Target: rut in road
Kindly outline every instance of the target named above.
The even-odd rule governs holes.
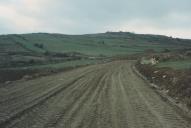
[[[146,82],[137,76],[133,71],[131,67],[134,62],[128,61],[116,61],[105,64],[101,64],[85,67],[51,76],[40,78],[33,80],[13,83],[12,85],[0,87],[0,127],[3,128],[67,128],[191,128],[191,121],[178,112],[175,107],[174,107],[166,101],[162,100],[160,96],[148,86]]]

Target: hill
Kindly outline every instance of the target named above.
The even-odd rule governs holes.
[[[126,32],[109,32],[105,33],[94,34],[78,35],[72,35],[56,34],[42,33],[22,34],[0,35],[0,81],[12,80],[20,78],[25,75],[38,72],[46,74],[48,69],[48,73],[53,70],[57,70],[76,67],[84,65],[93,64],[110,61],[110,57],[119,59],[119,56],[123,57],[130,54],[147,52],[160,51],[176,51],[176,49],[182,49],[183,52],[186,49],[191,48],[191,40],[173,38],[159,35],[149,35],[137,34]]]
[[[157,35],[151,35],[135,34],[127,32],[108,32],[106,33],[95,34],[77,35],[69,35],[57,34],[39,33],[15,35],[6,35],[0,36],[0,42],[1,52],[26,52],[30,52],[32,51],[38,53],[42,53],[47,51],[52,52],[59,52],[63,53],[72,52],[77,52],[88,55],[103,55],[110,56],[122,54],[126,54],[139,53],[144,51],[148,49],[153,49],[159,51],[169,48],[170,50],[191,47],[191,40],[180,39]]]
[[[127,55],[137,53],[142,53],[145,51],[155,51],[159,52],[167,49],[171,51],[179,49],[191,48],[191,40],[181,39],[158,35],[152,35],[136,34],[128,32],[108,32],[104,33],[93,34],[77,35],[70,35],[58,34],[42,33],[20,34],[0,35],[0,67],[10,67],[27,65],[42,64],[46,64],[53,60],[59,61],[68,60],[78,59],[86,57],[90,58],[94,57],[107,57],[123,55]]]

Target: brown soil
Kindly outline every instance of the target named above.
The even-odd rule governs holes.
[[[11,83],[9,86],[0,87],[0,127],[3,128],[191,128],[191,121],[184,118],[174,107],[164,100],[148,86],[146,82],[136,75],[131,68],[132,62],[128,61],[118,61],[110,63],[95,65],[81,68],[64,73],[39,78],[27,81]]]

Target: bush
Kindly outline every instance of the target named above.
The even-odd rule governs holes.
[[[43,49],[44,47],[44,45],[42,44],[35,43],[34,46],[38,48]]]

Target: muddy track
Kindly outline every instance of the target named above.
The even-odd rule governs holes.
[[[51,76],[44,77],[33,80],[16,82],[0,88],[0,128],[76,128],[191,128],[191,120],[185,118],[171,105],[166,101],[163,100],[153,89],[149,87],[145,81],[140,78],[132,71],[131,66],[133,62],[127,61],[118,61],[109,63],[80,68],[72,71]]]

